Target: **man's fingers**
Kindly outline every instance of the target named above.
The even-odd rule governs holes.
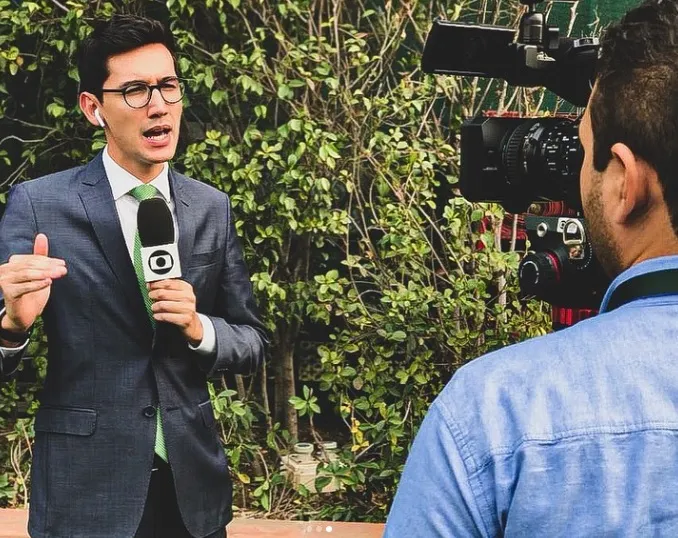
[[[180,326],[186,326],[190,323],[191,317],[184,314],[170,313],[162,312],[160,313],[154,313],[153,317],[156,321],[165,322]]]
[[[185,314],[192,313],[194,309],[193,305],[185,302],[171,301],[159,301],[153,303],[152,308],[152,312],[163,312],[168,313]]]
[[[21,266],[45,267],[52,266],[66,266],[65,260],[57,258],[51,258],[31,254],[27,255],[12,255],[9,259],[7,265],[12,267]]]
[[[15,285],[30,282],[48,279],[57,279],[65,275],[67,271],[65,267],[52,267],[54,268],[38,269],[25,269],[17,271],[7,271],[1,278],[3,285]]]
[[[48,287],[52,284],[52,279],[44,279],[23,283],[18,285],[13,288],[12,293],[14,299],[17,299],[29,293],[39,291]]]
[[[193,299],[192,293],[189,293],[189,290],[184,289],[180,290],[166,289],[157,289],[149,291],[149,298],[154,301],[174,301],[181,302],[194,300]]]
[[[163,280],[152,282],[148,285],[150,290],[168,289],[173,290],[183,290],[191,288],[191,285],[185,281],[180,279],[166,279]]]
[[[48,240],[45,234],[40,233],[36,236],[33,249],[33,255],[43,256],[48,257]]]

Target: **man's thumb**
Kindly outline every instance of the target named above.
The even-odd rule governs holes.
[[[33,254],[35,255],[48,256],[48,239],[46,235],[41,233],[36,236],[34,245]]]

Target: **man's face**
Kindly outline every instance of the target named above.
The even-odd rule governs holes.
[[[159,173],[163,164],[174,156],[178,140],[183,101],[168,105],[157,90],[153,90],[150,102],[142,108],[131,108],[120,93],[105,93],[101,113],[108,128],[106,132],[110,155],[121,166],[141,179],[151,179]],[[109,76],[103,84],[103,89],[121,89],[141,82],[151,85],[160,84],[176,77],[173,59],[167,48],[161,44],[151,44],[109,58],[108,63]]]
[[[610,222],[610,218],[607,211],[606,194],[610,191],[606,187],[605,182],[610,180],[607,176],[611,166],[601,173],[595,170],[593,163],[593,136],[590,113],[590,103],[584,115],[579,128],[581,142],[584,149],[584,159],[580,175],[580,186],[584,215],[587,221],[587,226],[594,252],[602,267],[609,276],[614,277],[620,273],[623,269],[619,246],[614,234],[614,229]]]

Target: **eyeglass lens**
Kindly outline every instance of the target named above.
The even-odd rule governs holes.
[[[147,105],[150,101],[153,88],[147,84],[139,83],[126,88],[123,95],[128,105],[135,108],[141,108]],[[171,104],[178,102],[183,97],[182,84],[177,80],[172,80],[161,83],[157,86],[165,102]]]

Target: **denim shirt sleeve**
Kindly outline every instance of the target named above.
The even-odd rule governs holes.
[[[470,485],[466,466],[451,430],[440,407],[440,401],[435,401],[425,418],[412,446],[386,525],[384,538],[421,537],[459,538],[482,537],[487,536],[477,502]]]

